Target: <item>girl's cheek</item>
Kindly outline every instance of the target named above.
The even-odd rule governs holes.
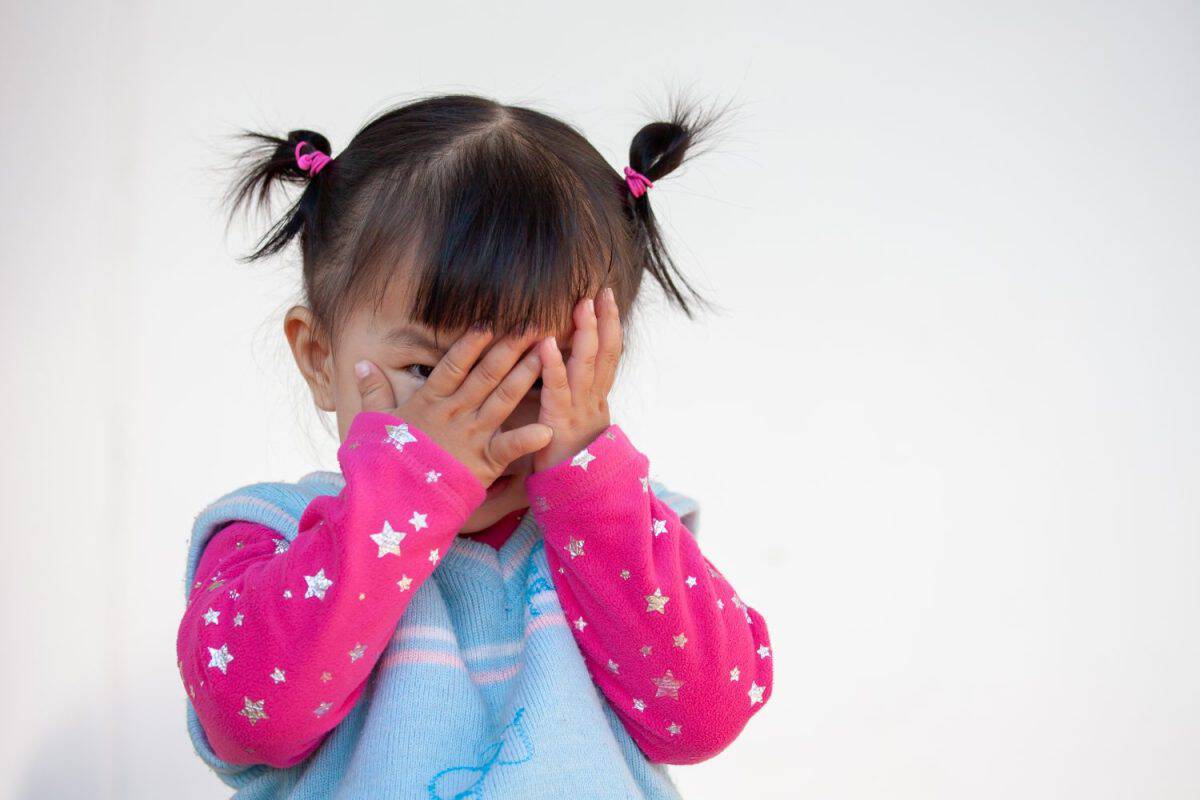
[[[422,382],[404,374],[396,375],[394,374],[388,377],[392,385],[394,396],[398,405],[402,404],[408,400],[416,391],[420,386]]]

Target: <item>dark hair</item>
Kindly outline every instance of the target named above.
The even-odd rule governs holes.
[[[333,155],[328,138],[312,130],[293,130],[283,138],[247,130],[238,135],[256,143],[241,155],[242,170],[226,197],[232,220],[237,210],[253,201],[269,206],[273,188],[286,183],[305,185],[299,197],[241,262],[253,261],[280,251],[298,234],[302,256],[304,296],[320,327],[332,335],[348,311],[366,297],[381,298],[398,265],[407,261],[413,269],[410,317],[435,329],[485,325],[498,333],[565,324],[576,299],[612,284],[622,311],[631,308],[646,271],[659,283],[669,299],[691,317],[693,304],[706,304],[669,256],[646,192],[635,199],[624,179],[576,129],[546,114],[472,95],[432,96],[391,108],[371,119],[337,156],[312,177],[297,164],[295,150],[302,140],[324,154]],[[694,103],[674,98],[666,121],[649,123],[633,137],[628,166],[655,182],[681,166],[721,114],[697,109]]]

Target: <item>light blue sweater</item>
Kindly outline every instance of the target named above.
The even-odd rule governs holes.
[[[236,765],[219,759],[211,749],[193,707],[187,703],[187,725],[198,755],[242,798],[381,798],[444,800],[455,798],[595,798],[679,798],[664,766],[648,762],[589,675],[572,634],[566,624],[530,625],[537,617],[562,611],[549,573],[541,533],[529,513],[499,550],[459,536],[433,574],[415,593],[399,624],[408,633],[393,637],[381,659],[409,647],[446,652],[448,664],[466,664],[467,668],[431,663],[403,663],[384,671],[374,669],[357,704],[308,759],[290,768]],[[184,583],[185,598],[206,543],[224,523],[247,519],[273,528],[290,542],[295,538],[302,512],[316,495],[340,493],[345,481],[339,472],[317,471],[304,476],[296,483],[266,482],[240,487],[210,504],[195,518]],[[695,515],[695,502],[652,481],[653,491],[682,517]]]

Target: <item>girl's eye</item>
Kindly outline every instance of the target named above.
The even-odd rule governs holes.
[[[422,380],[427,379],[433,371],[433,366],[422,364],[412,364],[405,368],[405,372]]]

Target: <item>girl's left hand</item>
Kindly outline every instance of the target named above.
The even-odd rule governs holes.
[[[607,397],[614,382],[622,348],[622,332],[617,304],[611,288],[604,288],[595,299],[585,298],[578,302],[573,312],[575,328],[571,344],[571,355],[566,366],[553,336],[541,341],[537,348],[543,369],[539,421],[553,429],[553,437],[549,445],[533,454],[534,471],[544,470],[578,453],[610,426],[610,416]]]

